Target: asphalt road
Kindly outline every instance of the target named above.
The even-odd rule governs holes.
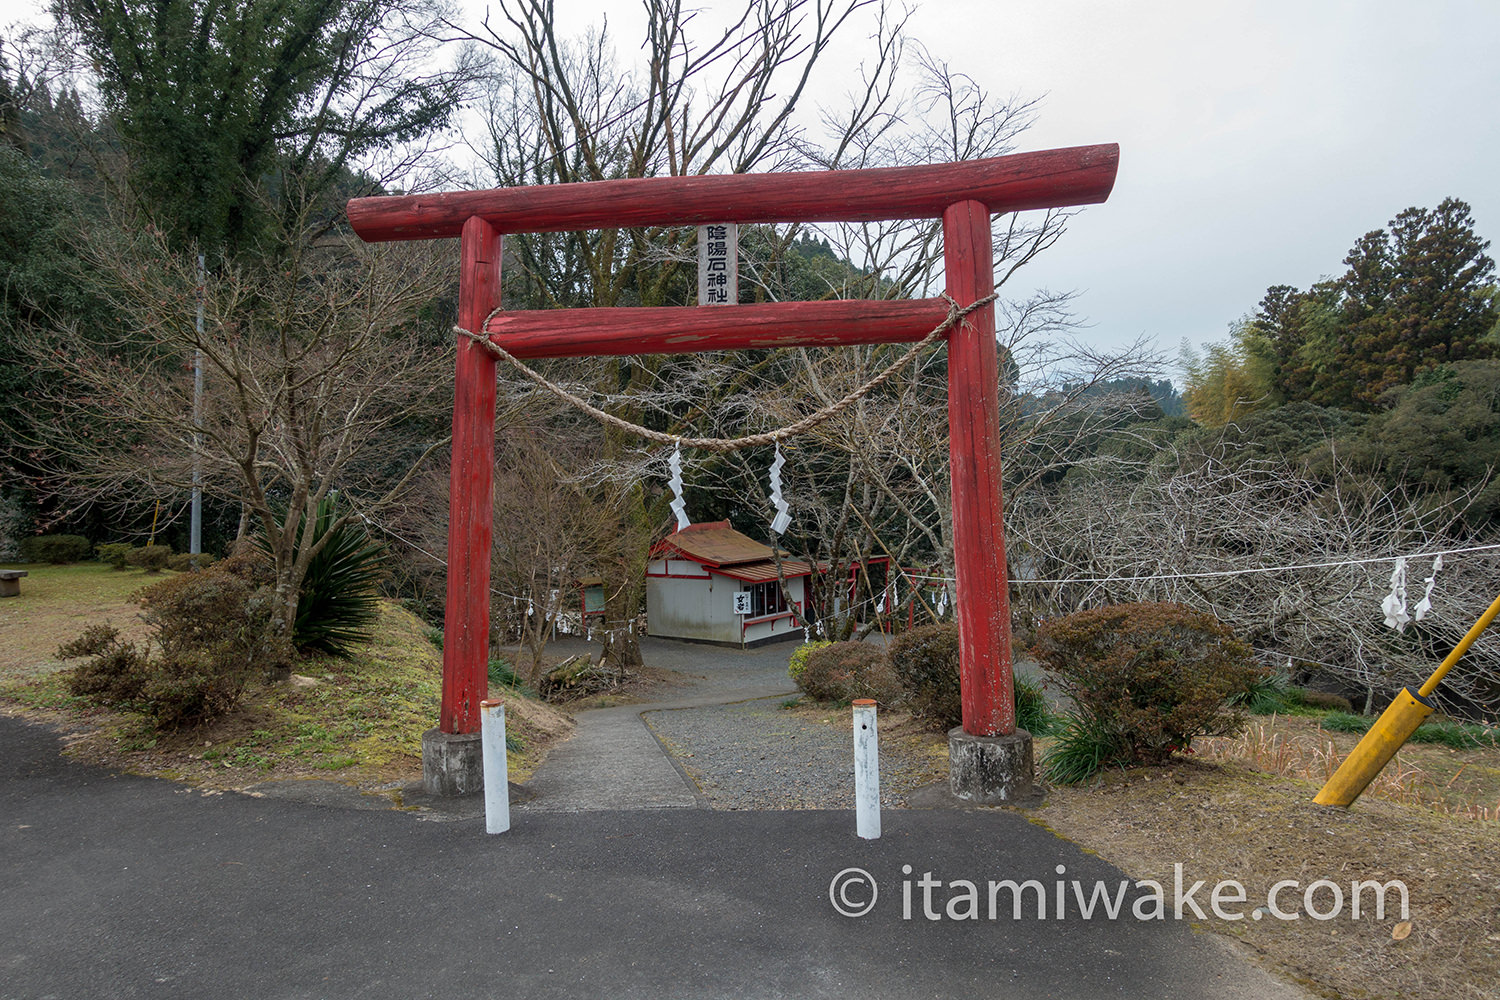
[[[1015,920],[1003,895],[998,919],[949,920],[957,880],[1120,880],[1120,873],[1010,811],[886,811],[882,840],[859,841],[850,812],[712,812],[693,809],[518,814],[509,834],[486,836],[481,819],[426,823],[411,813],[197,791],[164,781],[114,775],[61,758],[59,738],[40,726],[0,718],[0,998],[350,997],[881,998],[1271,998],[1304,996],[1227,952],[1220,939],[1176,920],[1084,919],[1071,908],[1063,919],[1033,917]],[[868,915],[841,916],[830,901],[830,880],[853,866],[868,871],[880,888]],[[929,891],[937,921],[924,916],[922,873],[944,884]],[[842,894],[849,904],[869,903],[868,884],[850,883]],[[903,915],[904,882],[912,894],[910,919]]]

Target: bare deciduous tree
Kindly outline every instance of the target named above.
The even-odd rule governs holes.
[[[577,478],[572,469],[588,464],[576,451],[594,446],[592,437],[533,428],[512,427],[502,436],[497,461],[494,545],[492,551],[492,580],[498,594],[492,604],[505,630],[518,634],[531,660],[528,682],[536,686],[543,668],[542,653],[559,620],[579,610],[580,581],[595,576],[604,580],[607,608],[612,591],[633,587],[645,568],[633,565],[632,553],[650,546],[651,526],[632,523],[632,496],[618,488],[597,488]]]
[[[1232,461],[1213,450],[1181,453],[1138,441],[1132,458],[1117,451],[1076,467],[1055,487],[1031,493],[1009,511],[1019,610],[1033,618],[1119,601],[1175,601],[1216,614],[1279,666],[1291,662],[1294,675],[1321,674],[1364,696],[1366,710],[1404,684],[1419,685],[1500,589],[1500,556],[1490,551],[1449,557],[1436,579],[1430,615],[1400,631],[1387,627],[1381,607],[1397,557],[1467,547],[1483,542],[1462,522],[1466,496],[1444,497],[1386,489],[1345,469],[1325,480],[1315,480],[1281,463]],[[1495,665],[1500,641],[1485,637],[1440,691],[1455,703],[1493,710],[1500,687]],[[1431,563],[1425,560],[1409,566],[1409,608],[1418,604]]]
[[[802,520],[794,530],[796,554],[827,568],[825,580],[841,581],[874,558],[932,570],[926,583],[945,582],[953,605],[945,354],[938,349],[838,418],[814,429],[787,449],[789,494]],[[1071,295],[1043,292],[1022,300],[1001,300],[996,310],[1002,350],[1002,431],[1008,496],[1085,454],[1098,430],[1155,404],[1096,391],[1104,381],[1156,373],[1162,360],[1140,342],[1120,352],[1101,352],[1069,339]],[[1032,105],[1015,100],[1000,102],[920,48],[915,85],[899,88],[900,22],[882,22],[877,60],[852,111],[829,120],[836,132],[817,165],[866,167],[1004,154],[1031,120]],[[902,347],[783,350],[766,356],[706,355],[651,370],[650,392],[638,394],[639,405],[663,421],[690,420],[694,434],[734,435],[784,425],[847,394],[887,365]],[[942,290],[940,227],[929,220],[818,227],[814,232],[837,267],[789,272],[782,252],[804,237],[805,227],[756,227],[763,253],[746,253],[744,266],[759,296],[772,300],[806,297],[908,297]],[[1061,238],[1068,214],[1050,211],[1033,218],[1005,216],[995,220],[995,264],[998,286]],[[769,509],[764,487],[769,450],[703,461],[698,470],[730,509]],[[847,600],[828,600],[805,623],[826,634],[845,635],[852,627]],[[867,626],[874,624],[881,594],[863,592]],[[899,596],[903,606],[915,596],[909,587]]]
[[[50,402],[67,418],[39,430],[38,446],[67,462],[55,486],[75,503],[117,506],[185,495],[198,472],[205,493],[239,504],[263,525],[276,568],[277,619],[290,634],[302,579],[319,546],[312,537],[317,503],[336,488],[350,501],[339,521],[379,510],[399,493],[412,469],[442,441],[409,437],[410,454],[392,454],[392,433],[403,424],[445,414],[452,396],[448,336],[422,326],[417,315],[443,292],[452,269],[442,249],[423,244],[367,245],[349,238],[301,238],[319,225],[311,223],[290,238],[279,258],[226,265],[202,284],[203,328],[196,328],[199,276],[194,259],[170,249],[164,236],[151,230],[87,244],[81,264],[106,276],[100,283],[126,326],[116,330],[33,331],[25,346],[32,361],[62,377]],[[195,420],[194,356],[201,357],[205,373],[200,418]]]
[[[905,36],[905,16],[868,0],[748,0],[706,44],[697,42],[690,15],[676,0],[650,0],[640,62],[634,68],[617,65],[610,37],[602,29],[575,41],[558,38],[547,0],[505,0],[479,30],[458,32],[496,53],[483,156],[493,183],[512,185],[751,170],[861,168],[968,159],[1009,153],[1035,113],[1033,102],[997,98]],[[940,351],[838,420],[824,425],[790,450],[789,495],[799,508],[796,553],[828,567],[828,579],[846,579],[851,568],[886,555],[898,565],[950,566],[945,363]],[[551,376],[629,418],[686,435],[734,436],[787,423],[849,391],[891,359],[890,347],[578,361],[542,366]],[[863,225],[742,227],[742,296],[760,301],[820,298],[896,298],[936,294],[943,287],[940,226],[926,220]],[[505,295],[512,308],[689,304],[695,251],[691,228],[508,236]],[[1014,392],[1024,364],[1030,390],[1053,389],[1045,406],[1011,406],[1009,441],[1039,454],[1084,432],[1056,417],[1098,404],[1084,390],[1141,357],[1101,358],[1057,340],[1066,323],[1067,295],[1047,294],[1001,307]],[[816,63],[855,17],[872,19],[870,55],[843,106],[822,112],[820,137],[796,111]],[[688,456],[695,498],[742,520],[766,507],[764,478],[769,449],[725,458]],[[664,480],[664,455],[608,430],[594,462],[575,473],[597,487],[643,496],[642,479]],[[996,266],[1001,283],[1062,236],[1068,213],[1047,212],[995,221]],[[502,386],[529,395],[535,390],[502,371]]]

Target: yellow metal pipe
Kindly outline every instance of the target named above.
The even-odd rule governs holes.
[[[1434,710],[1433,704],[1428,700],[1442,679],[1500,613],[1500,595],[1495,600],[1417,692],[1408,687],[1395,699],[1320,791],[1314,800],[1316,804],[1346,807],[1352,804],[1419,726]]]
[[[1347,807],[1353,803],[1396,753],[1434,708],[1431,702],[1408,687],[1403,690],[1379,718],[1313,800],[1316,804]]]
[[[1495,600],[1418,691],[1419,696],[1429,697],[1446,674],[1500,612],[1500,595]]]

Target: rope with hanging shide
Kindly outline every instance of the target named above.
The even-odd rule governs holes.
[[[454,332],[469,338],[498,360],[507,362],[535,384],[588,414],[601,423],[654,442],[723,453],[776,443],[807,431],[836,416],[884,384],[910,363],[928,346],[962,321],[971,313],[995,301],[997,294],[993,292],[962,308],[945,292],[941,297],[950,306],[946,317],[927,334],[875,376],[837,401],[793,423],[771,431],[735,438],[690,438],[653,430],[606,412],[549,380],[482,334],[457,326],[452,327]],[[482,329],[504,309],[498,307],[485,318]]]

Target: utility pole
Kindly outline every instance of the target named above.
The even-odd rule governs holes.
[[[202,490],[201,485],[202,474],[201,461],[202,437],[203,353],[200,346],[195,348],[194,371],[194,444],[190,533],[190,554],[196,555],[201,553]],[[201,253],[197,259],[197,302],[196,329],[199,345],[204,331],[205,295],[205,257]]]

